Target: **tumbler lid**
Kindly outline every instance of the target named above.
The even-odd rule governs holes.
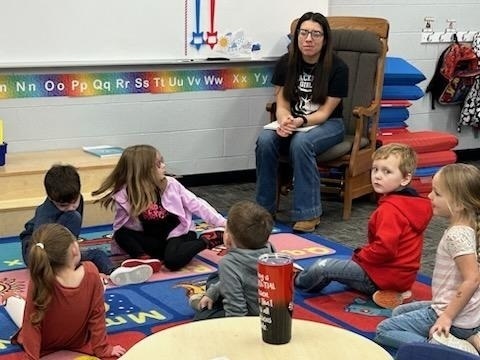
[[[267,254],[263,254],[259,256],[258,261],[259,263],[271,265],[279,265],[277,266],[285,265],[293,263],[293,259],[289,254],[283,253],[269,253]]]

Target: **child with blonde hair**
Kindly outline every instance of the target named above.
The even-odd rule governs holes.
[[[319,292],[332,281],[336,281],[356,290],[371,296],[378,306],[389,308],[402,303],[415,281],[420,265],[423,243],[423,234],[432,216],[432,212],[429,200],[418,195],[416,191],[408,186],[416,167],[416,154],[412,148],[404,144],[392,143],[381,147],[374,152],[372,159],[371,181],[373,189],[379,196],[377,209],[372,213],[368,222],[367,243],[363,246],[354,250],[352,258],[348,259],[331,257],[319,260],[309,268],[299,273],[295,280],[295,284],[299,289],[309,292]]]
[[[404,343],[433,341],[459,348],[477,354],[480,349],[480,290],[480,276],[478,255],[480,234],[480,171],[476,166],[458,163],[444,166],[433,177],[432,190],[429,195],[434,215],[446,218],[449,224],[438,244],[432,282],[432,300],[415,302],[399,306],[393,310],[392,317],[381,322],[377,327],[376,341],[382,344],[397,348]],[[458,339],[467,339],[472,345],[465,341]]]
[[[104,289],[99,277],[99,272],[93,263],[80,261],[81,254],[78,243],[70,231],[63,226],[55,223],[41,225],[32,235],[28,258],[31,281],[30,279],[21,329],[12,337],[12,342],[22,346],[27,359],[39,359],[40,357],[59,350],[66,350],[88,354],[103,359],[122,356],[126,350],[119,345],[113,346],[108,344],[107,339],[104,299]]]
[[[92,195],[96,196],[103,195],[98,201],[106,208],[112,207],[116,210],[113,226],[115,242],[132,258],[123,262],[122,266],[150,265],[154,272],[159,271],[162,260],[165,267],[171,270],[178,270],[188,264],[196,254],[207,248],[212,248],[223,243],[223,231],[226,221],[211,205],[188,190],[176,179],[166,175],[165,160],[157,149],[149,145],[134,145],[125,149],[113,171]],[[193,215],[196,215],[217,229],[197,237]]]

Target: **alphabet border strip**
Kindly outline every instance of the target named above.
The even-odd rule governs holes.
[[[219,69],[179,70],[139,72],[74,73],[58,74],[22,74],[0,75],[0,99],[47,97],[60,97],[65,96],[74,97],[129,94],[148,93],[156,94],[201,91],[219,91],[239,89],[270,87],[272,86],[270,82],[273,70],[273,66],[262,66],[260,67],[246,67]]]

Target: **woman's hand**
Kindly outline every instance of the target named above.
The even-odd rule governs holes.
[[[115,345],[112,350],[111,355],[117,357],[119,357],[125,354],[126,353],[126,349],[119,345]]]
[[[287,137],[293,134],[293,133],[298,126],[297,125],[297,121],[296,123],[297,118],[295,118],[291,115],[289,115],[283,119],[278,119],[279,127],[276,131],[279,136],[283,137]],[[303,124],[303,121],[300,117],[300,119]]]

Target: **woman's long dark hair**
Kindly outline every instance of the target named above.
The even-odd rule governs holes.
[[[328,85],[333,58],[331,31],[328,21],[325,16],[319,13],[307,12],[298,19],[293,38],[293,43],[289,52],[289,65],[283,94],[286,100],[290,102],[296,98],[297,82],[302,66],[302,54],[299,49],[298,42],[298,34],[303,22],[310,20],[318,23],[322,28],[324,35],[323,40],[323,44],[318,61],[313,71],[314,79],[312,93],[312,102],[319,104],[324,104],[327,97]]]

